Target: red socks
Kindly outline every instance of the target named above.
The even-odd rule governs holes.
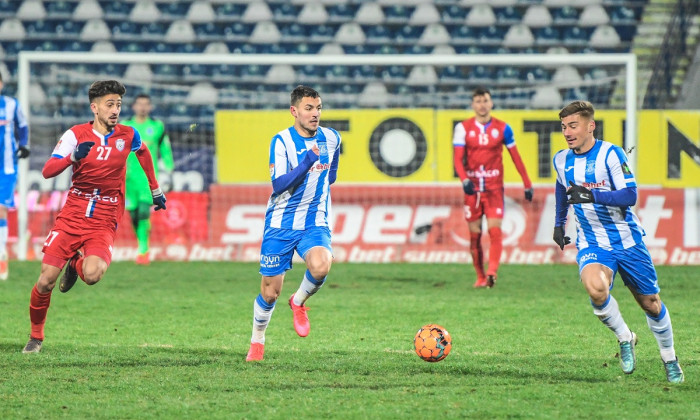
[[[46,315],[50,304],[51,292],[43,294],[39,293],[35,285],[32,290],[30,300],[30,306],[29,308],[31,324],[31,337],[44,341],[44,326],[46,319]]]
[[[496,276],[498,270],[502,252],[502,231],[500,227],[493,227],[489,229],[490,243],[489,260],[488,275]]]
[[[85,257],[80,257],[79,259],[75,260],[73,268],[77,271],[77,273],[80,278],[80,279],[84,281],[83,270],[83,262]]]
[[[481,233],[476,233],[470,232],[470,251],[472,256],[473,262],[477,275],[480,280],[485,278],[483,258],[483,252],[480,241]]]

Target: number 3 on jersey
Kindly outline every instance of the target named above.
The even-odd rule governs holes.
[[[98,153],[97,160],[107,160],[111,152],[112,148],[111,146],[99,146],[97,149]]]

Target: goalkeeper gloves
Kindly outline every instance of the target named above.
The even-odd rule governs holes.
[[[30,154],[30,150],[28,147],[24,146],[19,146],[17,151],[16,154],[17,158],[22,159],[27,158]]]
[[[566,204],[575,204],[590,203],[594,203],[594,197],[592,191],[582,186],[576,185],[570,180],[570,187],[567,191],[567,195],[570,196]]]
[[[474,184],[469,179],[465,179],[462,183],[463,190],[465,194],[470,195],[474,195],[476,192],[474,188]]]
[[[89,153],[91,149],[95,143],[93,142],[85,142],[78,144],[77,148],[73,151],[71,155],[71,159],[73,162],[77,162],[81,159],[85,158]]]
[[[555,226],[554,228],[553,239],[557,244],[560,248],[562,250],[564,249],[565,245],[566,245],[572,242],[571,241],[570,237],[566,236],[565,237],[564,227],[562,226]]]
[[[160,188],[155,188],[157,189],[152,190],[153,205],[155,205],[154,211],[162,210],[160,209],[165,210],[166,208],[166,200],[165,196]]]
[[[525,198],[528,202],[532,202],[534,192],[533,188],[528,188],[524,190],[524,194]]]

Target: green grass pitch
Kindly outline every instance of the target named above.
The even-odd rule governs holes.
[[[700,337],[698,333],[700,282],[698,267],[658,267],[663,298],[672,316],[677,352],[687,377],[684,385],[667,384],[656,342],[647,327],[645,317],[619,279],[613,292],[630,327],[639,335],[637,371],[625,376],[619,367],[615,337],[595,318],[574,266],[502,266],[496,289],[474,290],[471,266],[415,264],[370,265],[335,264],[324,288],[310,300],[311,335],[300,339],[293,330],[287,298],[297,288],[304,271],[301,265],[290,271],[267,333],[265,361],[258,363],[245,363],[251,330],[253,301],[260,289],[256,264],[224,263],[155,263],[145,268],[129,263],[113,263],[103,281],[90,288],[80,281],[68,294],[53,293],[42,354],[21,355],[29,333],[28,301],[40,264],[12,262],[10,280],[0,283],[0,418],[207,418],[337,418],[342,419],[405,418],[578,418],[700,418]],[[443,325],[453,337],[452,353],[441,363],[425,363],[413,353],[412,338],[419,327],[430,322]]]

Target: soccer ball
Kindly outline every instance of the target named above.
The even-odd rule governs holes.
[[[451,349],[452,343],[451,337],[447,330],[441,326],[436,324],[428,324],[419,329],[414,338],[414,346],[416,354],[425,361],[430,362],[437,362],[443,360],[449,353]]]

